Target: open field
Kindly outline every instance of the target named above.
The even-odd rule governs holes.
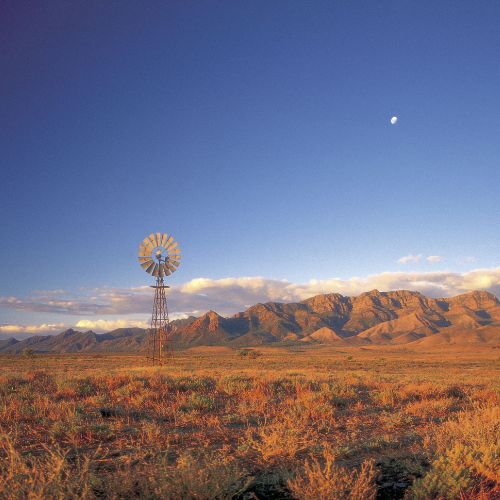
[[[413,352],[408,347],[263,349],[257,358],[235,356],[235,351],[223,347],[201,348],[177,353],[175,364],[159,369],[145,366],[143,357],[119,355],[40,355],[31,360],[19,355],[0,355],[0,498],[194,499],[229,498],[363,499],[394,498],[493,499],[500,497],[500,350],[473,346],[429,352]]]

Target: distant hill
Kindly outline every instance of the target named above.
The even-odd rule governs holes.
[[[19,341],[14,338],[10,337],[12,338],[1,340],[0,341],[0,351],[4,348],[6,348],[14,345],[18,343]]]
[[[69,329],[55,336],[34,336],[21,341],[11,339],[0,341],[0,353],[20,353],[26,348],[30,348],[35,352],[43,353],[58,352],[68,353],[79,352],[134,352],[147,350],[147,342],[149,335],[149,330],[140,328],[121,328],[102,334],[97,334],[93,331],[81,332]],[[170,321],[172,332],[187,325],[197,318],[192,317]]]
[[[227,319],[210,310],[201,317],[172,321],[172,337],[175,349],[180,349],[208,345],[233,347],[294,344],[363,345],[385,344],[398,345],[411,343],[416,346],[429,347],[448,344],[500,344],[500,303],[495,296],[487,292],[476,291],[450,298],[432,299],[418,292],[406,291],[381,292],[374,290],[355,297],[346,297],[339,294],[318,295],[300,302],[287,304],[272,302],[256,305]],[[56,336],[36,336],[19,342],[14,339],[0,341],[0,353],[22,352],[27,346],[38,352],[139,352],[147,349],[148,329],[130,328],[100,334],[67,330]]]

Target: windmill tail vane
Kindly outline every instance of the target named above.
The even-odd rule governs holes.
[[[165,363],[173,361],[173,354],[171,334],[165,290],[168,286],[164,285],[163,279],[176,271],[181,259],[180,249],[176,241],[165,233],[153,233],[140,244],[138,255],[141,267],[156,278],[155,292],[148,346],[147,363],[161,366]]]

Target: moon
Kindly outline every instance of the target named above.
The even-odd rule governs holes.
[[[397,117],[395,116],[391,118],[391,124],[395,124],[397,121]]]

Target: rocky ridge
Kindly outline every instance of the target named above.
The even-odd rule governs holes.
[[[500,303],[493,294],[482,291],[476,291],[450,298],[433,299],[416,292],[406,290],[386,292],[375,290],[354,297],[346,297],[339,294],[318,295],[300,302],[287,304],[272,302],[257,304],[229,318],[224,318],[211,310],[199,318],[172,321],[172,336],[174,348],[181,349],[199,346],[220,345],[232,347],[297,344],[362,345],[387,344],[395,345],[408,344],[427,346],[460,343],[500,343]],[[14,339],[0,340],[0,353],[22,352],[28,346],[36,352],[109,352],[144,351],[147,347],[148,330],[136,328],[114,330],[104,334],[67,330],[56,336],[36,336],[19,342]]]

